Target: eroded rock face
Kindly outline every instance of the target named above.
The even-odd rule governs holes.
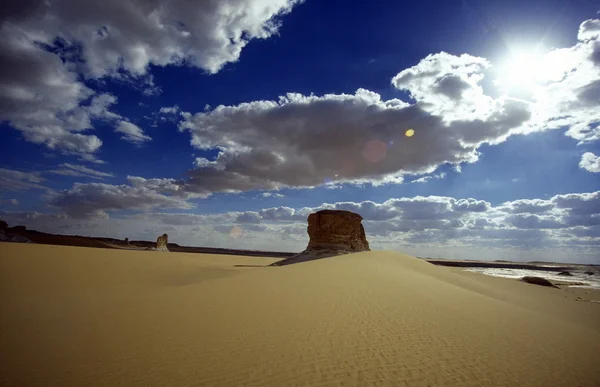
[[[157,238],[156,246],[148,248],[147,250],[156,251],[169,251],[167,247],[168,241],[168,236],[167,234],[163,234]]]
[[[274,266],[279,266],[338,255],[364,251],[370,251],[364,228],[361,223],[362,219],[360,215],[349,211],[335,210],[322,210],[315,213],[310,214],[308,218],[308,226],[307,231],[310,239],[307,248],[301,253],[284,260],[275,263]]]
[[[157,238],[156,250],[159,251],[168,251],[167,245],[168,243],[168,236],[166,233]]]
[[[310,240],[306,250],[343,250],[349,252],[371,251],[365,234],[364,228],[361,223],[362,219],[360,215],[349,211],[333,210],[324,210],[310,214],[308,218],[308,232]]]

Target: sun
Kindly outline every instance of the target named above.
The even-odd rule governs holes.
[[[566,50],[558,50],[546,51],[538,47],[522,48],[518,49],[513,49],[505,57],[496,68],[496,78],[494,83],[503,91],[509,94],[537,93],[542,92],[543,88],[547,83],[559,81],[568,72],[577,66],[577,65]]]
[[[500,88],[509,91],[532,91],[541,83],[544,69],[543,61],[543,57],[532,52],[518,52],[510,55],[499,68],[499,75],[496,82]]]

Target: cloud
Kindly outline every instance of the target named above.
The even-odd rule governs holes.
[[[47,172],[50,173],[68,176],[88,177],[96,179],[102,179],[108,177],[114,177],[114,175],[110,173],[102,172],[80,165],[76,165],[67,163],[62,163],[64,164],[59,165],[60,169],[51,170]]]
[[[327,184],[371,182],[375,184],[403,182],[402,175],[430,173],[443,164],[459,165],[464,162],[475,162],[478,158],[478,148],[483,144],[498,144],[515,134],[524,134],[561,127],[568,127],[567,135],[584,142],[600,139],[600,111],[597,107],[600,73],[591,58],[598,39],[595,30],[598,20],[582,22],[577,44],[571,47],[551,50],[539,62],[545,64],[527,98],[514,97],[499,84],[501,95],[495,98],[485,93],[481,83],[491,63],[487,59],[466,54],[458,56],[443,52],[429,55],[414,66],[400,72],[390,81],[398,89],[407,91],[416,103],[411,104],[395,99],[383,100],[379,94],[360,88],[353,94],[327,94],[320,96],[289,93],[276,100],[258,100],[231,106],[221,106],[194,114],[182,113],[181,131],[190,131],[192,145],[200,149],[220,150],[218,158],[198,163],[189,173],[188,189],[201,193],[255,190],[273,190],[285,187],[311,187]],[[409,128],[415,132],[411,137],[406,135]],[[413,182],[425,182],[429,178],[425,177]]]
[[[12,19],[26,31],[38,34],[38,40],[51,44],[59,35],[68,47],[77,45],[86,75],[96,78],[117,73],[119,69],[134,75],[145,75],[148,65],[160,66],[185,64],[203,69],[211,73],[216,73],[227,63],[237,61],[243,48],[250,40],[267,38],[278,32],[280,16],[289,12],[300,1],[280,0],[257,1],[253,0],[233,0],[192,2],[180,0],[164,3],[127,0],[109,0],[99,4],[84,4],[76,0],[65,0],[49,3],[40,3],[38,7],[22,8],[17,20]]]
[[[541,217],[537,215],[527,214],[519,214],[510,216],[506,219],[509,223],[516,227],[520,229],[546,229],[563,228],[567,226],[555,218],[549,217]]]
[[[410,181],[410,183],[425,183],[433,179],[443,179],[446,175],[446,173],[439,173],[441,174],[434,175],[430,175],[424,176],[420,178]]]
[[[309,214],[323,208],[352,210],[361,214],[371,246],[376,249],[395,249],[422,256],[439,256],[460,258],[499,259],[508,256],[517,259],[531,260],[544,257],[550,247],[554,258],[572,262],[579,261],[598,262],[597,250],[600,245],[600,192],[557,195],[547,200],[535,199],[528,204],[539,213],[534,214],[522,212],[524,200],[503,203],[496,206],[474,198],[457,198],[438,196],[393,198],[380,203],[372,201],[325,203],[315,207],[294,208],[281,206],[252,211],[219,213],[207,215],[165,212],[167,208],[189,209],[192,205],[171,179],[148,179],[130,176],[128,185],[78,184],[52,198],[51,203],[62,212],[55,214],[4,212],[0,216],[12,224],[35,225],[51,231],[68,224],[73,233],[105,234],[109,230],[118,237],[142,235],[151,240],[168,228],[171,237],[185,244],[219,247],[295,251],[301,251],[307,244],[306,221]],[[479,254],[482,248],[486,249],[485,258]],[[518,213],[511,213],[506,210],[511,209]],[[107,212],[111,212],[109,221]]]
[[[579,164],[579,167],[593,173],[600,173],[600,157],[595,155],[596,154],[589,152],[585,152],[582,156],[581,160]]]
[[[312,187],[334,180],[341,182],[400,182],[404,173],[420,174],[433,171],[437,166],[447,163],[455,164],[477,160],[477,147],[484,142],[497,142],[506,137],[512,128],[517,127],[529,117],[525,106],[513,101],[500,101],[484,115],[472,121],[458,121],[444,123],[443,117],[433,115],[424,110],[419,104],[409,105],[398,100],[383,101],[378,94],[360,88],[354,95],[343,94],[339,95],[331,94],[320,97],[289,94],[276,101],[256,101],[235,106],[220,106],[209,112],[185,115],[179,129],[189,131],[192,136],[192,145],[200,149],[220,148],[221,152],[215,160],[199,165],[190,172],[189,188],[199,192],[235,191],[259,189],[266,190],[284,187]],[[404,134],[409,128],[415,131],[411,138]]]
[[[0,28],[0,120],[5,120],[22,133],[25,140],[38,144],[42,144],[52,149],[77,153],[93,153],[102,145],[102,141],[95,135],[84,133],[92,127],[92,119],[106,119],[112,116],[107,109],[117,100],[107,93],[94,96],[94,92],[78,80],[76,73],[70,71],[68,65],[62,62],[60,57],[44,50],[34,43],[33,38],[17,27],[9,24],[2,24]]]
[[[175,105],[171,107],[161,107],[159,111],[160,114],[176,114],[180,112],[181,111],[179,107],[180,106]]]
[[[267,38],[277,33],[281,16],[289,12],[300,1],[290,0],[233,0],[192,2],[184,0],[164,2],[141,2],[133,0],[110,0],[95,4],[73,0],[50,1],[25,1],[4,7],[0,21],[0,120],[5,120],[22,133],[25,140],[46,146],[51,149],[79,154],[94,154],[103,144],[98,136],[83,132],[93,128],[93,119],[120,119],[118,115],[108,111],[109,105],[115,103],[117,99],[99,96],[82,81],[110,77],[140,88],[144,94],[154,94],[159,91],[148,71],[149,66],[184,65],[197,67],[216,74],[225,64],[237,61],[243,48],[250,40]],[[98,111],[93,105],[95,96],[104,100],[102,111]]]
[[[144,134],[143,130],[134,124],[126,121],[119,121],[116,128],[115,127],[115,132],[125,134],[120,138],[134,144],[139,145],[152,140],[152,138]]]
[[[263,192],[261,195],[261,197],[266,198],[270,198],[268,197],[275,198],[281,198],[285,197],[285,195],[278,193],[267,192]]]
[[[168,178],[164,182],[151,181],[161,179],[146,179],[134,177],[130,179],[131,185],[113,185],[98,183],[76,183],[71,189],[58,192],[50,199],[50,204],[74,218],[108,218],[107,211],[133,210],[140,211],[146,211],[158,208],[179,209],[190,209],[194,207],[184,198],[176,195],[176,190],[169,186]]]
[[[552,50],[540,59],[541,66],[539,74],[539,81],[542,85],[534,93],[537,116],[536,125],[544,125],[550,128],[569,126],[567,134],[583,143],[600,140],[600,111],[598,107],[600,92],[600,34],[597,29],[600,19],[590,19],[581,24],[578,35],[578,43],[571,47]]]
[[[261,217],[259,213],[250,211],[239,214],[236,219],[236,222],[243,223],[256,223],[254,224],[260,223],[260,221]]]
[[[445,52],[429,55],[414,66],[400,72],[392,79],[392,83],[396,88],[409,91],[411,97],[425,105],[425,109],[435,114],[443,114],[446,119],[454,119],[460,117],[467,119],[480,118],[484,112],[492,107],[493,99],[485,96],[479,83],[483,78],[483,71],[491,65],[486,59],[465,54],[458,56],[452,55]]]
[[[543,213],[548,211],[554,207],[554,204],[547,200],[539,199],[520,199],[504,203],[499,207],[500,211],[508,212],[514,214],[528,213],[532,214]]]
[[[8,199],[3,199],[0,195],[0,205],[7,206],[19,206],[19,200],[14,198]],[[1,192],[1,188],[0,190]]]
[[[22,172],[22,171],[0,168],[0,191],[23,191],[33,189],[41,189],[46,190],[49,188],[42,184],[45,180],[39,172]]]
[[[453,203],[453,210],[463,212],[485,212],[489,210],[491,206],[490,203],[482,200],[478,200],[470,198],[468,199],[461,199]]]

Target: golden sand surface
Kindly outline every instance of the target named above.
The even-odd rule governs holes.
[[[258,387],[309,386],[569,386],[600,386],[600,303],[576,301],[565,290],[548,288],[433,265],[413,257],[395,252],[365,252],[280,267],[257,267],[277,261],[271,258],[137,251],[0,243],[0,386],[254,386]]]

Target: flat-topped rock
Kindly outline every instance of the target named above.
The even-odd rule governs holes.
[[[275,266],[279,266],[338,255],[364,251],[370,251],[370,249],[362,223],[362,217],[355,213],[349,211],[337,210],[322,210],[315,213],[310,214],[307,220],[308,224],[307,231],[310,239],[307,248],[301,253],[279,262],[272,264]]]

